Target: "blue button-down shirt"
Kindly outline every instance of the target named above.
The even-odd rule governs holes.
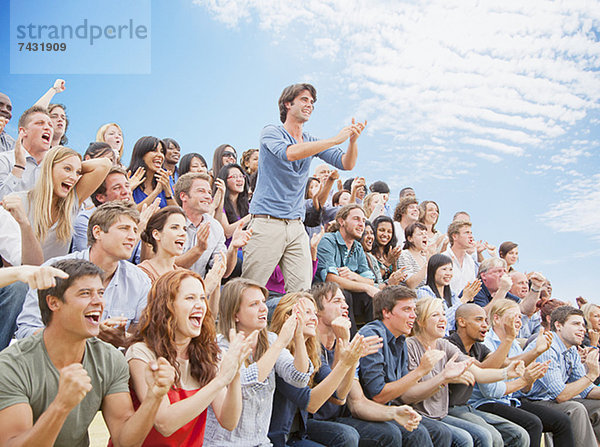
[[[147,296],[151,286],[148,276],[134,265],[125,260],[121,260],[103,295],[105,304],[102,319],[113,317],[125,316],[128,320],[127,327],[132,323],[137,323],[147,302]],[[26,296],[23,308],[17,320],[17,330],[15,334],[17,338],[21,339],[33,334],[37,330],[44,327],[41,317],[38,300],[37,289],[30,288]],[[50,259],[42,265],[50,265],[57,261],[65,259],[80,259],[89,260],[89,249]]]
[[[371,399],[382,391],[386,383],[394,382],[408,373],[408,361],[405,349],[405,336],[395,337],[384,324],[381,320],[375,320],[360,328],[359,333],[366,337],[374,335],[381,337],[383,340],[383,347],[375,353],[369,355],[360,359],[359,368],[360,381],[366,396]]]
[[[328,273],[338,274],[338,267],[346,267],[350,270],[366,278],[375,279],[374,273],[370,270],[362,245],[357,241],[353,241],[350,251],[339,231],[333,233],[326,233],[321,240],[318,246],[317,253],[318,261],[317,276],[321,281],[325,281]]]
[[[15,163],[15,155],[14,150],[3,152],[0,153],[0,200],[7,195],[14,192],[25,191],[31,190],[35,185],[40,173],[41,167],[31,155],[26,152],[25,170],[22,173],[21,179],[16,177],[11,173]]]
[[[492,296],[488,289],[482,281],[480,290],[474,298],[473,301],[474,303],[480,305],[478,306],[485,307],[492,300]],[[516,296],[508,292],[507,293],[505,298],[510,299],[518,303],[520,302],[520,299]]]
[[[469,403],[475,407],[488,403],[502,403],[508,405],[514,404],[516,406],[520,406],[520,401],[515,397],[516,393],[505,395],[506,391],[506,383],[502,381],[491,383],[476,383],[473,390]],[[483,344],[493,352],[499,348],[501,341],[491,328],[485,338]],[[511,346],[507,357],[511,358],[521,354],[523,352],[518,342],[514,340]]]
[[[267,125],[262,131],[260,139],[260,152],[257,182],[250,207],[250,214],[266,214],[277,218],[292,219],[304,219],[304,197],[305,189],[313,156],[290,162],[287,157],[287,147],[299,143],[287,131],[283,125]],[[333,147],[314,155],[329,164],[339,169],[344,169],[342,162],[343,151],[338,147]],[[303,142],[311,142],[318,141],[318,139],[303,131]]]
[[[544,362],[551,359],[548,371],[545,376],[537,380],[533,385],[529,393],[524,395],[531,400],[554,400],[563,391],[567,384],[578,380],[583,377],[586,373],[576,346],[572,346],[568,349],[558,335],[555,332],[550,349],[540,355],[537,359],[538,362]],[[592,384],[583,390],[578,396],[584,399],[593,388]],[[535,343],[531,343],[527,348],[527,351],[535,348]]]

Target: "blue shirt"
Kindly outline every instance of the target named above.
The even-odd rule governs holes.
[[[382,391],[386,383],[393,382],[408,374],[408,359],[405,348],[405,336],[395,337],[384,324],[381,320],[375,320],[362,327],[358,332],[365,337],[375,335],[383,338],[383,347],[375,353],[361,358],[359,364],[359,371],[360,381],[366,396],[371,399]]]
[[[143,191],[140,185],[132,192],[132,196],[135,203],[138,204],[142,202],[149,196],[143,192]],[[167,202],[166,195],[163,189],[157,196],[157,198],[160,198],[160,203],[159,208],[163,208],[167,206]]]
[[[276,388],[273,403],[273,410],[268,435],[275,447],[285,447],[296,412],[299,412],[299,426],[297,432],[299,439],[306,439],[306,427],[308,416],[307,408],[310,401],[310,397],[312,389],[308,386],[301,388],[296,387],[288,383],[276,373]],[[317,384],[324,380],[331,372],[331,367],[323,355],[320,369],[315,373],[314,382]]]
[[[474,298],[473,301],[474,303],[480,305],[478,306],[485,307],[491,301],[493,297],[485,285],[482,281],[480,290]],[[518,303],[521,302],[519,298],[508,291],[505,298],[510,299]]]
[[[506,383],[502,380],[497,382],[484,384],[482,383],[476,383],[469,403],[475,407],[488,403],[500,403],[508,405],[514,404],[516,407],[520,406],[520,401],[515,397],[516,393],[505,395],[506,391]],[[496,351],[502,342],[491,328],[486,335],[483,344],[492,352]],[[521,354],[523,352],[518,342],[514,339],[509,351],[507,357],[511,358]]]
[[[304,219],[304,197],[305,189],[313,156],[290,162],[287,157],[287,147],[299,143],[287,131],[283,125],[267,125],[262,131],[260,139],[260,155],[258,165],[258,174],[256,186],[250,206],[250,214],[265,214],[284,219]],[[314,155],[329,164],[339,169],[344,169],[342,162],[343,151],[338,147],[333,147]],[[303,142],[311,142],[318,141],[318,139],[303,131]]]
[[[338,267],[346,267],[350,270],[366,278],[375,280],[375,277],[369,266],[363,249],[360,243],[354,240],[350,250],[348,250],[347,246],[339,231],[333,233],[326,233],[321,240],[318,246],[317,253],[318,261],[317,278],[324,282],[328,273],[338,274]]]
[[[550,349],[539,356],[536,360],[538,362],[544,362],[550,359],[551,361],[547,372],[544,377],[537,380],[533,385],[529,393],[523,395],[532,400],[554,400],[564,389],[566,385],[582,378],[586,373],[576,346],[572,346],[568,349],[558,335],[555,332]],[[584,399],[594,386],[590,385],[583,390],[578,396]],[[526,350],[528,351],[535,348],[535,343],[531,343]]]
[[[134,265],[125,260],[120,260],[117,268],[105,290],[103,297],[105,302],[104,310],[101,319],[124,316],[128,319],[127,327],[132,323],[137,323],[147,302],[147,296],[151,286],[148,276]],[[21,339],[33,334],[37,330],[44,327],[40,313],[37,290],[29,288],[24,302],[23,309],[17,319],[17,330],[15,334],[17,338]],[[89,248],[83,251],[76,252],[63,256],[49,259],[42,265],[50,265],[57,261],[65,259],[80,259],[89,260]]]
[[[87,233],[89,220],[96,208],[92,208],[85,210],[81,211],[76,217],[73,224],[73,230],[71,252],[81,251],[85,250],[88,246],[88,240]]]

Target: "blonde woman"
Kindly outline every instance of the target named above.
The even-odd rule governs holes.
[[[580,308],[583,312],[586,323],[587,329],[587,333],[583,343],[584,345],[597,347],[599,342],[600,334],[600,308],[597,304],[591,303],[586,303]]]
[[[95,191],[105,178],[112,165],[109,159],[103,158],[82,161],[81,157],[77,152],[70,148],[62,146],[56,146],[48,151],[41,164],[39,179],[32,190],[15,193],[21,200],[35,234],[41,244],[45,261],[54,257],[66,255],[70,246],[73,228],[73,222],[83,202]]]
[[[402,395],[402,400],[411,405],[425,417],[441,421],[451,430],[453,442],[462,445],[472,445],[491,446],[495,435],[493,427],[480,425],[449,415],[449,397],[448,384],[455,383],[473,385],[475,381],[485,383],[495,382],[515,378],[523,374],[524,368],[522,360],[513,362],[505,369],[483,369],[473,364],[473,359],[463,353],[453,344],[444,337],[447,323],[442,302],[439,298],[422,298],[416,302],[416,318],[413,329],[414,335],[406,340],[406,350],[408,358],[408,370],[413,371],[419,366],[422,356],[428,351],[437,351],[440,359],[428,374],[424,375],[418,384]]]
[[[117,123],[108,123],[101,126],[98,130],[96,136],[96,141],[108,143],[115,152],[117,160],[120,161],[123,154],[123,148],[124,142],[122,129],[120,127]]]
[[[313,369],[307,353],[303,337],[303,330],[305,317],[297,306],[282,326],[279,335],[267,331],[267,311],[266,300],[268,293],[266,289],[252,280],[237,278],[228,282],[223,288],[219,305],[219,317],[217,342],[222,351],[228,351],[230,343],[229,335],[231,328],[254,338],[251,356],[242,367],[240,374],[242,393],[242,410],[239,422],[232,432],[221,427],[213,411],[209,408],[206,430],[205,445],[222,447],[231,446],[267,446],[271,445],[267,435],[275,387],[275,372],[287,383],[297,387],[303,387],[307,385]],[[286,348],[294,338],[296,349],[294,355]]]
[[[365,211],[366,217],[368,220],[373,221],[377,217],[384,214],[384,204],[382,196],[380,193],[371,193],[364,197],[363,203],[363,207]]]
[[[307,426],[308,414],[317,412],[330,399],[341,405],[349,392],[360,357],[376,351],[379,346],[375,336],[365,340],[362,335],[358,335],[348,344],[341,341],[338,347],[339,357],[334,368],[330,368],[328,364],[321,365],[321,344],[317,337],[317,306],[313,297],[308,292],[297,292],[283,295],[274,312],[270,329],[276,333],[280,332],[287,318],[293,313],[297,305],[306,316],[306,321],[303,327],[303,342],[315,370],[307,387],[299,388],[288,384],[276,375],[276,390],[273,402],[273,412],[268,436],[275,447],[281,447],[287,445],[305,445],[311,438],[310,430]],[[300,339],[294,339],[287,347],[293,355],[296,351],[296,343],[301,343]],[[333,446],[338,432],[331,434],[331,439],[327,439],[326,445]],[[290,434],[295,417],[298,415],[298,426],[294,433]],[[327,434],[323,432],[319,434],[319,442],[324,442],[323,436]],[[311,446],[322,445],[312,441]],[[340,431],[345,428],[340,424]],[[312,386],[315,381],[318,385]]]

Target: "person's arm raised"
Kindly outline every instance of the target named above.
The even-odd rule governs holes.
[[[81,176],[75,187],[80,206],[99,186],[100,186],[106,177],[112,166],[111,162],[108,158],[102,157],[100,158],[92,159],[83,161],[81,165]]]

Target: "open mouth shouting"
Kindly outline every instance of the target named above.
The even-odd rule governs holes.
[[[102,311],[96,310],[91,310],[93,311],[89,311],[84,314],[85,320],[90,324],[94,326],[98,326],[100,322],[101,312]]]
[[[50,131],[46,131],[42,133],[41,138],[42,140],[50,145],[52,136],[52,134]]]
[[[201,328],[204,316],[204,312],[200,311],[196,311],[190,315],[189,319],[192,326],[193,327],[197,329]]]

